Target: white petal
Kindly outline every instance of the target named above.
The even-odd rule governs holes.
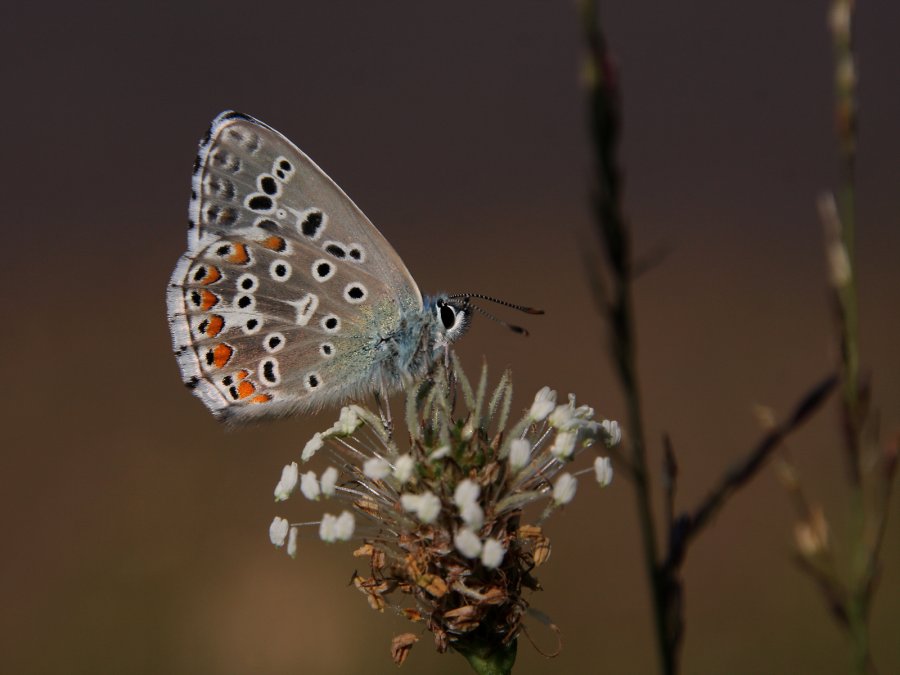
[[[537,392],[528,414],[529,419],[535,422],[543,421],[553,410],[556,404],[557,392],[545,386]]]
[[[473,501],[463,505],[460,509],[460,515],[463,521],[471,528],[478,529],[484,524],[484,513],[482,508],[478,503]]]
[[[304,462],[308,461],[317,451],[323,447],[324,443],[321,433],[316,432],[310,441],[307,442],[301,455],[301,460]]]
[[[327,435],[347,436],[353,433],[363,423],[360,419],[355,409],[351,406],[344,406],[341,410],[338,421],[328,430],[324,433]]]
[[[320,494],[320,487],[315,474],[313,471],[309,471],[301,476],[300,487],[302,493],[308,500],[317,500]]]
[[[401,495],[401,504],[406,511],[414,512],[419,520],[424,523],[429,523],[434,522],[440,512],[441,504],[440,500],[437,496],[430,492],[426,492],[420,495],[406,494]]]
[[[287,554],[292,557],[292,558],[296,556],[297,550],[297,545],[298,527],[291,527],[289,531],[288,541],[287,548]]]
[[[401,494],[401,504],[404,510],[410,512],[418,511],[420,501],[422,496],[408,493]]]
[[[558,431],[555,439],[550,451],[557,459],[563,460],[570,459],[574,453],[577,436],[577,431]]]
[[[509,460],[511,470],[516,472],[525,467],[530,460],[531,446],[528,440],[519,438],[513,440],[510,445]]]
[[[569,394],[570,404],[573,409],[573,417],[579,420],[591,420],[594,416],[595,412],[592,407],[585,405],[575,407],[575,394]]]
[[[454,492],[454,502],[460,509],[468,504],[476,502],[480,494],[481,487],[473,480],[466,478],[458,483]]]
[[[381,480],[385,478],[390,474],[391,468],[389,463],[381,457],[374,457],[365,461],[363,465],[363,472],[366,477],[375,480]]]
[[[483,565],[488,568],[497,568],[501,563],[505,554],[505,549],[499,541],[493,538],[487,538],[484,543],[481,558]]]
[[[606,487],[612,482],[613,476],[613,469],[611,461],[609,457],[597,457],[594,462],[594,467],[597,481],[601,487]]]
[[[433,523],[437,518],[441,509],[441,500],[431,492],[427,492],[422,495],[422,501],[417,512],[419,519],[424,523]]]
[[[352,537],[355,529],[355,519],[352,513],[345,510],[337,518],[335,524],[335,535],[338,540],[347,541]]]
[[[337,519],[334,515],[326,513],[324,514],[320,523],[319,534],[320,538],[327,543],[333,543],[337,537],[336,531]]]
[[[396,460],[394,468],[394,477],[399,481],[401,485],[409,481],[412,476],[415,465],[413,458],[408,454],[406,454],[401,456]]]
[[[482,545],[478,536],[470,528],[461,528],[454,537],[454,544],[457,550],[464,556],[471,559],[478,557],[482,549]]]
[[[335,467],[331,466],[324,471],[320,479],[320,485],[322,493],[327,497],[332,497],[335,493],[336,482],[339,476],[339,472]]]
[[[606,435],[606,443],[607,447],[612,447],[619,444],[621,440],[621,429],[619,423],[613,420],[603,420],[600,424]]]
[[[298,466],[295,461],[284,467],[279,482],[275,487],[274,494],[276,501],[282,501],[287,499],[296,487],[298,480]]]
[[[276,546],[280,547],[284,545],[289,528],[289,523],[286,519],[279,517],[275,517],[270,525],[269,531],[270,541]]]
[[[576,492],[577,484],[577,480],[569,473],[564,473],[559,476],[553,490],[553,501],[558,505],[565,505],[572,501]]]
[[[428,461],[435,461],[443,458],[449,455],[451,449],[449,445],[445,445],[437,449],[431,453],[428,457]]]
[[[558,429],[562,429],[567,428],[574,415],[574,408],[567,404],[562,404],[557,406],[549,416],[549,421],[550,425]]]

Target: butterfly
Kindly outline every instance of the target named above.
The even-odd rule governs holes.
[[[345,193],[307,156],[278,131],[248,115],[226,110],[215,118],[200,145],[194,167],[189,212],[188,250],[177,262],[167,290],[167,313],[176,357],[184,382],[216,417],[231,422],[310,411],[368,393],[389,394],[428,372],[450,345],[467,331],[473,308],[471,294],[425,298],[395,250]],[[540,311],[503,303],[535,314]]]

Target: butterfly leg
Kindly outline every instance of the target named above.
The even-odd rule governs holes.
[[[393,437],[393,426],[390,405],[386,387],[382,381],[380,390],[376,389],[373,394],[382,424],[389,438]]]
[[[444,372],[447,383],[447,389],[450,393],[450,398],[449,402],[451,410],[455,410],[456,403],[457,387],[456,369],[452,365],[450,355],[450,347],[448,343],[444,348]]]

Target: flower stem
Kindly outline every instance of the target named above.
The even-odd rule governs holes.
[[[594,208],[600,236],[612,274],[612,282],[605,308],[611,327],[611,342],[616,370],[626,401],[630,451],[629,462],[634,485],[642,537],[645,568],[652,592],[657,643],[662,674],[671,675],[677,672],[677,651],[680,632],[669,606],[668,584],[660,569],[647,463],[636,358],[636,342],[632,296],[632,267],[629,230],[621,209],[622,178],[616,157],[620,122],[619,93],[614,69],[601,28],[596,0],[580,0],[582,22],[588,54],[585,66],[589,100],[589,122],[594,144],[596,180],[594,191]]]
[[[517,642],[514,640],[507,644],[481,642],[454,647],[468,662],[475,672],[481,675],[510,675],[516,659],[517,649]]]

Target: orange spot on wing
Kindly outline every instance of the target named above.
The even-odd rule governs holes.
[[[243,370],[238,371],[235,376],[238,381],[245,379],[249,374],[249,371],[245,369],[241,369]]]
[[[203,285],[208,285],[220,280],[222,276],[220,271],[216,267],[212,266],[208,266],[206,269],[206,274],[200,282]]]
[[[202,310],[207,310],[214,306],[219,302],[219,297],[207,290],[203,290],[201,293],[201,302],[200,306]]]
[[[253,394],[256,389],[254,385],[250,381],[245,379],[246,380],[241,381],[237,388],[240,399],[246,398]]]
[[[260,242],[263,247],[279,252],[285,250],[286,246],[285,240],[281,237],[274,235],[268,237]]]
[[[250,403],[258,404],[267,402],[271,400],[272,396],[268,394],[261,394],[254,397],[250,400]]]
[[[206,335],[209,337],[215,337],[221,332],[224,326],[224,318],[219,315],[213,315],[209,317],[206,329]]]
[[[230,346],[224,343],[220,343],[212,349],[213,355],[213,365],[217,368],[221,368],[225,366],[231,358],[235,350]]]
[[[231,263],[241,265],[246,264],[251,259],[245,245],[240,243],[233,243],[233,253],[224,259]]]

